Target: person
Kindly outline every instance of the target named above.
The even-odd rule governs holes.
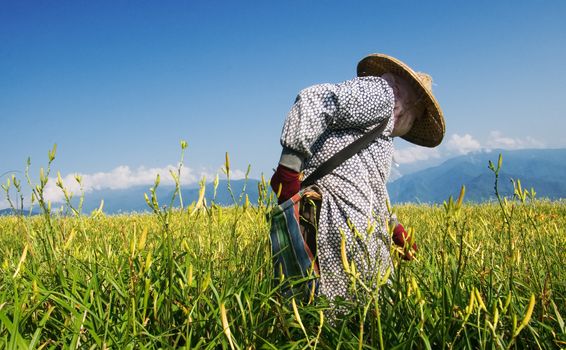
[[[388,269],[393,269],[391,254],[391,241],[404,248],[403,258],[409,260],[417,246],[408,244],[411,240],[401,224],[395,224],[392,237],[388,234],[387,225],[397,219],[389,213],[387,208],[389,199],[386,186],[392,162],[394,137],[401,137],[408,141],[421,146],[434,147],[441,143],[445,130],[444,116],[432,91],[432,79],[424,73],[417,73],[400,60],[384,54],[372,54],[362,59],[357,65],[357,77],[338,84],[319,84],[301,90],[284,122],[280,141],[283,148],[278,166],[270,181],[271,187],[278,196],[279,204],[289,199],[301,189],[301,176],[307,176],[334,154],[380,123],[387,123],[384,131],[368,146],[344,162],[331,172],[315,182],[323,193],[316,239],[316,249],[320,275],[319,293],[332,301],[337,297],[348,298],[350,278],[344,267],[341,245],[344,239],[347,261],[352,262],[361,279],[370,285]]]

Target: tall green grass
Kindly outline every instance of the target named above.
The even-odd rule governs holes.
[[[413,231],[419,245],[418,257],[409,263],[395,257],[395,270],[388,284],[384,281],[361,302],[346,301],[331,305],[321,297],[309,303],[279,297],[279,285],[273,280],[267,216],[274,203],[264,180],[259,184],[260,201],[251,205],[244,193],[233,193],[234,205],[227,208],[200,200],[182,209],[162,206],[170,200],[157,198],[154,190],[148,191],[147,202],[153,213],[107,216],[99,211],[84,215],[79,208],[69,209],[62,215],[52,212],[42,193],[55,150],[33,195],[45,215],[33,217],[18,215],[0,218],[0,348],[18,349],[29,348],[53,349],[66,348],[226,348],[417,349],[538,348],[549,349],[566,347],[566,274],[563,267],[566,248],[566,203],[535,200],[533,192],[522,189],[519,182],[515,183],[515,197],[472,206],[462,201],[464,193],[456,200],[448,199],[443,206],[405,205],[393,208],[406,226]],[[329,321],[327,309],[336,307],[348,311]],[[501,165],[492,165],[495,180]],[[228,157],[224,174],[231,177]]]

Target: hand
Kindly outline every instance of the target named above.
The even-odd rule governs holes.
[[[300,173],[281,165],[280,164],[270,180],[270,184],[273,190],[278,196],[278,204],[282,203],[290,198],[298,192],[299,192],[301,183],[300,180]]]
[[[410,244],[411,238],[401,224],[397,224],[393,231],[393,240],[396,245],[404,249],[403,257],[402,255],[403,260],[413,260],[413,252],[411,251],[417,252],[418,250],[416,243],[413,243],[412,247],[407,246]]]

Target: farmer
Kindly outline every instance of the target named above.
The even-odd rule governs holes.
[[[408,141],[421,146],[434,147],[440,144],[444,135],[445,126],[442,112],[431,90],[432,81],[429,75],[415,72],[403,62],[384,54],[372,54],[358,62],[356,78],[337,84],[322,84],[309,87],[300,92],[285,121],[280,140],[283,148],[278,167],[271,180],[272,189],[279,194],[279,203],[284,202],[298,192],[301,186],[301,171],[306,176],[337,152],[380,123],[387,123],[384,131],[368,146],[344,162],[330,173],[314,182],[322,191],[323,196],[316,239],[316,250],[320,273],[320,293],[332,301],[337,297],[347,298],[350,278],[344,269],[341,251],[341,241],[345,238],[347,260],[353,262],[362,279],[371,286],[376,277],[383,275],[388,268],[393,268],[390,254],[391,240],[386,225],[393,220],[387,208],[388,196],[386,185],[392,162],[394,137],[401,137]],[[404,244],[409,240],[403,226],[396,224],[392,241],[401,246],[405,246],[404,259],[412,259],[412,248]]]

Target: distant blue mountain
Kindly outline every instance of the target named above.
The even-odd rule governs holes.
[[[462,185],[466,186],[466,201],[480,202],[494,199],[494,175],[488,168],[489,160],[496,164],[500,153],[504,156],[499,183],[500,193],[505,196],[513,195],[511,179],[520,179],[524,189],[534,187],[538,198],[561,199],[566,198],[566,149],[538,149],[534,150],[500,151],[474,153],[449,159],[441,164],[403,176],[387,185],[392,203],[414,202],[419,203],[441,203],[451,196],[457,197]],[[104,199],[104,212],[108,214],[135,212],[146,212],[150,210],[145,201],[143,193],[149,194],[150,185],[118,190],[102,190],[86,193],[82,212],[88,214],[99,207],[101,200]],[[218,205],[233,205],[234,201],[228,189],[226,179],[219,182],[215,199],[211,182],[206,185],[205,198],[209,204],[214,200]],[[247,183],[243,180],[231,180],[232,193],[238,202],[245,183],[247,194],[251,203],[258,203],[258,180],[249,179]],[[197,185],[182,187],[183,204],[187,206],[198,199],[199,189]],[[157,194],[160,205],[170,205],[174,190],[174,186],[158,186]],[[0,215],[12,215],[12,209],[2,209]],[[172,206],[179,206],[178,196]],[[75,207],[78,203],[78,198],[73,198]],[[61,205],[54,204],[53,212]],[[33,215],[40,211],[36,206]],[[24,209],[24,214],[28,215],[28,210]]]
[[[39,215],[40,212],[36,209],[32,210],[31,214],[29,210],[30,209],[23,209],[23,211],[18,209],[7,208],[5,209],[0,209],[0,216],[21,215],[27,216],[31,215],[32,216]]]
[[[501,152],[503,161],[499,177],[499,192],[505,196],[511,196],[513,192],[511,179],[520,180],[523,188],[534,188],[538,198],[561,199],[566,197],[566,149],[535,149],[533,150],[517,150],[513,151],[497,150],[489,152],[474,153],[450,159],[437,166],[406,175],[387,185],[392,203],[414,202],[421,203],[441,203],[451,195],[457,197],[462,185],[466,186],[465,200],[479,202],[494,199],[494,173],[487,168],[490,160],[496,165]]]
[[[126,189],[114,190],[103,190],[86,193],[83,205],[83,213],[89,213],[99,207],[102,200],[104,200],[103,211],[108,214],[126,213],[133,212],[146,212],[151,211],[145,201],[144,194],[150,195],[149,186],[137,186]],[[214,202],[220,205],[233,205],[234,201],[228,190],[228,184],[226,180],[220,180],[218,186],[216,196],[214,199],[213,183],[207,183],[205,189],[205,197],[208,203]],[[251,180],[231,180],[230,184],[236,201],[238,201],[245,184],[246,186],[245,192],[252,203],[256,203],[258,199],[258,180]],[[173,195],[175,190],[174,186],[158,186],[156,193],[160,206],[170,206]],[[186,206],[197,200],[199,195],[199,187],[192,186],[187,188],[182,187],[182,196],[185,207]],[[176,208],[180,203],[177,195],[173,204]],[[78,198],[74,198],[72,203],[76,206],[78,203]]]
[[[85,194],[82,210],[83,214],[88,214],[99,208],[102,200],[104,200],[103,211],[108,214],[113,214],[137,212],[148,212],[151,210],[146,203],[144,194],[150,195],[150,185],[145,186],[137,186],[125,189],[111,190],[107,189],[90,192]],[[212,182],[205,185],[205,197],[208,204],[213,202],[219,205],[225,206],[232,205],[236,202],[243,204],[246,195],[252,204],[257,203],[259,195],[258,186],[259,180],[250,179],[248,180],[231,180],[230,184],[232,195],[228,189],[228,182],[220,179],[215,196]],[[174,186],[158,186],[156,193],[160,206],[170,206],[172,203],[174,207],[180,206],[179,196],[177,195],[173,203],[171,201],[175,190]],[[198,199],[200,187],[193,185],[186,188],[182,187],[182,196],[184,205],[187,206]],[[0,216],[13,215],[14,211],[10,208],[0,209]],[[52,204],[52,212],[57,212],[62,205],[61,203]],[[76,195],[72,200],[73,206],[78,209],[79,199]],[[31,215],[37,215],[41,211],[36,207]],[[29,215],[29,209],[24,209],[23,215]],[[241,195],[245,185],[245,195]]]

